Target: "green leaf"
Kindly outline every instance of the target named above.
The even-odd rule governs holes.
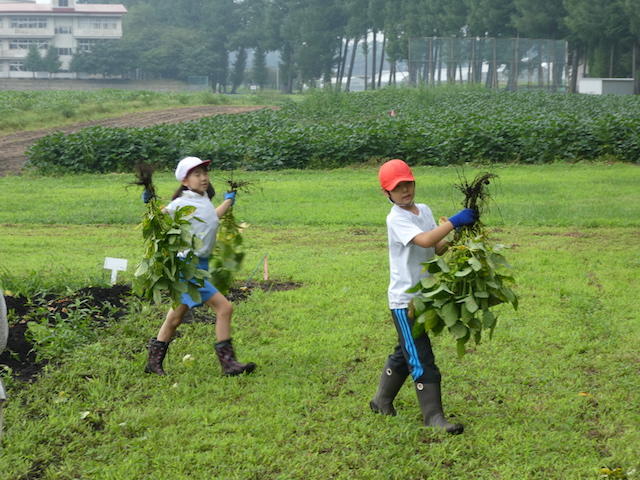
[[[474,257],[470,257],[467,262],[471,265],[472,269],[476,271],[480,271],[482,269],[482,265],[481,262]]]
[[[482,324],[478,318],[474,316],[467,322],[467,326],[471,329],[475,331],[479,331],[482,330]]]
[[[450,334],[451,332],[454,337],[454,338],[459,339],[463,338],[469,335],[469,330],[466,325],[465,325],[461,322],[457,322],[457,323],[450,327],[449,328]]]
[[[424,324],[424,330],[428,331],[435,327],[439,322],[439,318],[436,311],[433,309],[428,309],[418,317],[417,321]]]
[[[465,269],[458,271],[455,274],[456,277],[462,277],[466,276],[472,272],[474,270],[471,268],[465,268]]]
[[[459,308],[456,303],[451,301],[442,306],[438,311],[438,315],[442,318],[446,326],[450,327],[454,325],[458,320],[460,316],[459,312]]]
[[[442,257],[437,257],[437,263],[441,270],[441,271],[446,273],[450,272],[450,268]]]
[[[473,296],[471,295],[470,295],[465,298],[465,306],[467,310],[471,313],[475,313],[479,308]]]
[[[423,323],[416,321],[413,325],[412,330],[412,334],[413,338],[417,338],[425,332],[425,328]]]
[[[421,284],[423,288],[427,289],[431,288],[437,284],[437,279],[432,276],[428,276],[420,280],[420,284]]]
[[[494,327],[496,322],[496,318],[493,313],[489,310],[488,309],[483,311],[483,327],[486,328],[490,329]]]

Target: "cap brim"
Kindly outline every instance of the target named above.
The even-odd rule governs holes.
[[[395,178],[393,182],[390,184],[386,186],[389,188],[384,188],[388,191],[394,190],[400,182],[406,181],[410,181],[415,182],[415,178],[413,177],[401,177],[399,178]]]
[[[185,178],[195,169],[199,167],[207,167],[212,162],[209,160],[204,160],[199,164],[192,167],[186,172]]]

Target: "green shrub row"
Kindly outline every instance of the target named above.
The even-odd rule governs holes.
[[[334,167],[383,158],[400,157],[413,164],[445,165],[469,162],[507,162],[540,163],[559,161],[593,160],[604,157],[631,162],[640,161],[640,98],[628,96],[594,96],[555,94],[540,92],[497,92],[473,89],[420,90],[416,89],[387,89],[379,91],[345,94],[326,92],[311,93],[301,102],[287,104],[279,111],[265,110],[245,114],[216,116],[177,125],[162,125],[145,128],[115,128],[91,127],[74,134],[53,134],[38,141],[28,152],[29,164],[43,173],[68,172],[127,172],[141,160],[171,169],[181,156],[194,155],[213,160],[217,169],[245,168],[254,170]]]

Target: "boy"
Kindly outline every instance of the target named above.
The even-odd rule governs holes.
[[[444,237],[456,227],[474,224],[478,213],[471,209],[463,209],[438,227],[427,204],[414,204],[415,188],[415,179],[409,166],[402,160],[396,159],[387,162],[380,167],[379,176],[381,187],[393,205],[387,219],[390,271],[390,282],[388,290],[388,300],[399,341],[393,354],[389,356],[381,377],[377,392],[369,405],[374,412],[389,415],[397,415],[392,403],[408,374],[412,375],[425,426],[441,429],[452,434],[463,433],[463,425],[448,423],[442,410],[440,385],[441,375],[436,363],[429,338],[425,332],[415,339],[412,334],[413,320],[409,315],[408,307],[414,294],[405,292],[429,274],[422,270],[422,263],[433,257],[434,253],[443,254],[447,247]]]

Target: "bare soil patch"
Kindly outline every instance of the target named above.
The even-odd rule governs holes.
[[[25,335],[30,322],[46,317],[50,325],[54,325],[58,318],[64,319],[73,312],[74,308],[91,309],[94,328],[100,328],[116,322],[129,312],[127,300],[132,294],[129,285],[114,285],[109,287],[85,287],[71,294],[61,296],[50,294],[29,298],[22,296],[5,296],[10,326],[6,350],[0,354],[0,364],[10,367],[14,378],[24,382],[33,382],[46,363],[36,361],[33,346]],[[236,303],[247,299],[255,287],[267,292],[289,290],[299,288],[302,284],[294,282],[280,282],[271,280],[263,282],[251,281],[239,284],[231,289],[227,296],[231,302]],[[207,307],[193,310],[189,320],[185,319],[185,323],[194,322],[215,323],[215,318]]]
[[[260,106],[195,106],[193,107],[183,107],[147,112],[134,113],[118,117],[75,124],[67,126],[38,130],[20,132],[0,137],[0,176],[5,176],[9,174],[19,174],[27,159],[25,155],[26,150],[39,139],[54,132],[72,133],[89,126],[128,127],[143,127],[164,124],[178,123],[215,115],[244,113],[264,108]]]

